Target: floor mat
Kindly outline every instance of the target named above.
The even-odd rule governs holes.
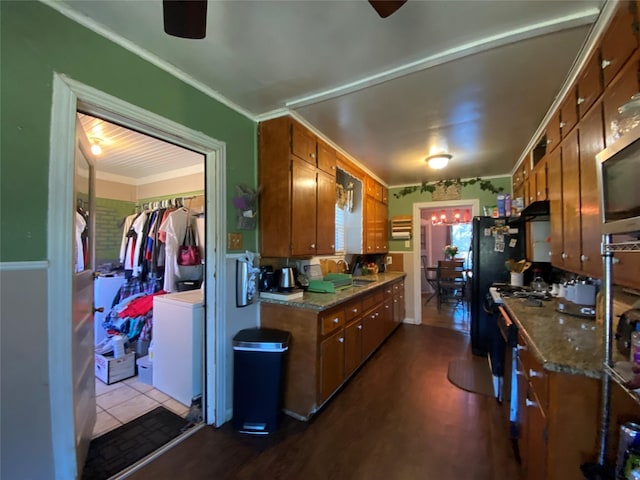
[[[87,458],[83,472],[82,478],[86,480],[98,480],[107,479],[133,464],[164,445],[187,429],[192,424],[183,418],[161,406],[136,419],[91,441]]]
[[[448,378],[451,383],[464,390],[474,393],[490,396],[494,396],[492,375],[486,357],[472,356],[472,358],[468,358],[453,360],[448,364]]]

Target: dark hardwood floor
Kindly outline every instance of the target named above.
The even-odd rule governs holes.
[[[507,423],[502,408],[493,398],[460,390],[446,379],[449,360],[471,355],[468,336],[452,330],[424,325],[402,325],[336,396],[307,424],[285,416],[279,430],[267,437],[249,436],[234,432],[229,422],[219,429],[205,427],[129,477],[136,480],[183,479],[336,479],[354,480],[363,479],[503,480],[519,478],[519,468],[511,449]]]

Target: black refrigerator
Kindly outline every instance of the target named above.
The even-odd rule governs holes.
[[[510,283],[510,274],[504,263],[510,258],[516,261],[524,259],[526,255],[524,223],[513,225],[508,225],[508,218],[474,217],[470,256],[472,264],[471,293],[471,318],[470,331],[472,351],[476,355],[486,355],[496,348],[497,335],[499,336],[495,317],[483,308],[491,285],[496,282]]]

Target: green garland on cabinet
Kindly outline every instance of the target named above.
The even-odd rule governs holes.
[[[405,187],[398,192],[394,193],[394,197],[399,198],[415,192],[419,189],[420,193],[428,192],[433,194],[433,193],[439,185],[445,188],[445,189],[453,185],[457,185],[461,187],[465,187],[471,185],[479,184],[481,190],[490,192],[496,194],[504,191],[504,187],[495,187],[490,180],[484,180],[479,177],[467,180],[461,180],[460,178],[443,180],[432,182],[423,181],[421,185],[417,185]]]

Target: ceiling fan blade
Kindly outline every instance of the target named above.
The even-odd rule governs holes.
[[[369,2],[376,11],[381,18],[385,18],[391,15],[397,11],[407,0],[368,0]]]
[[[206,22],[207,0],[163,0],[163,8],[164,30],[167,34],[178,37],[192,39],[203,39],[206,35]]]

